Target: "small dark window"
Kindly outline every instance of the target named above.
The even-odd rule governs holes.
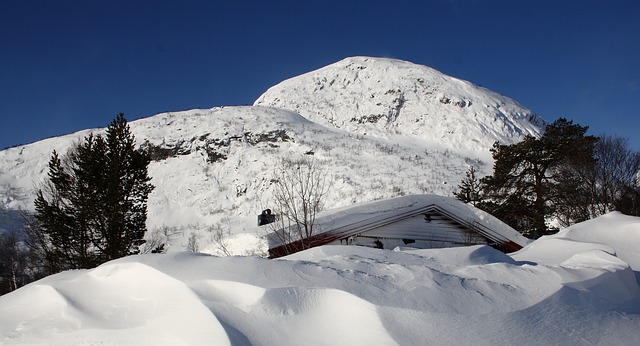
[[[402,239],[402,240],[405,245],[410,244],[416,243],[415,242],[415,240],[413,239]]]

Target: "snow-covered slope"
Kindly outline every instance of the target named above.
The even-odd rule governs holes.
[[[512,257],[485,246],[432,250],[395,251],[349,246],[330,246],[318,247],[277,260],[249,257],[217,257],[188,253],[132,256],[106,263],[95,269],[64,272],[44,279],[0,297],[0,345],[82,345],[96,343],[130,345],[186,344],[193,345],[566,345],[634,345],[640,337],[640,289],[634,277],[635,265],[629,266],[628,262],[639,263],[637,250],[616,258],[620,250],[640,248],[640,219],[611,214],[594,221],[577,225],[562,234],[563,246],[547,246],[549,237],[539,239]]]
[[[271,185],[274,169],[283,158],[312,157],[325,169],[332,188],[325,203],[332,208],[408,194],[433,194],[449,196],[471,164],[483,175],[491,172],[489,149],[493,141],[514,142],[526,134],[538,135],[543,122],[529,111],[506,98],[469,83],[446,76],[426,67],[389,59],[353,58],[283,83],[271,89],[255,103],[260,106],[226,107],[165,113],[129,122],[138,144],[150,150],[155,158],[149,169],[155,189],[149,199],[149,235],[164,238],[181,249],[192,232],[198,237],[201,249],[209,245],[213,234],[219,230],[235,233],[254,232],[257,216],[262,210],[270,207]],[[101,132],[105,129],[93,129],[0,151],[0,208],[32,210],[36,189],[46,178],[48,161],[54,149],[61,153],[92,131]]]
[[[190,232],[195,232],[200,239],[201,247],[211,243],[212,232],[222,229],[240,233],[254,228],[260,211],[269,207],[274,169],[283,158],[313,157],[326,171],[332,188],[327,198],[327,205],[337,207],[405,194],[426,193],[449,195],[451,190],[463,177],[469,163],[473,163],[485,168],[481,162],[452,152],[432,149],[425,145],[402,146],[396,142],[370,136],[358,135],[314,123],[293,112],[267,107],[223,107],[212,109],[165,113],[129,123],[138,144],[151,150],[157,159],[148,167],[155,188],[149,199],[148,228],[177,239],[174,243],[180,247],[185,244]],[[49,139],[27,145],[0,151],[0,200],[5,208],[20,208],[31,209],[37,186],[46,178],[48,161],[53,149],[63,154],[68,147],[89,133],[89,130]],[[94,129],[99,133],[105,129]]]
[[[526,135],[540,136],[545,123],[537,115],[508,98],[474,84],[445,75],[431,68],[399,60],[367,57],[353,57],[285,81],[271,88],[260,97],[254,104],[292,110],[313,121],[352,132],[373,134],[387,138],[396,135],[407,136],[445,147],[466,151],[485,151],[496,141],[509,144],[519,141]]]

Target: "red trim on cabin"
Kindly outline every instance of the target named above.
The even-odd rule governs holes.
[[[300,240],[285,244],[269,249],[269,256],[268,258],[272,259],[284,256],[298,252],[307,249],[319,246],[325,245],[339,239],[340,238],[332,234],[323,233],[311,237],[304,240]]]

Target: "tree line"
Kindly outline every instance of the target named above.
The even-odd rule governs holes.
[[[528,136],[521,142],[510,145],[495,143],[491,151],[494,160],[493,174],[479,178],[474,167],[470,167],[454,195],[461,201],[472,204],[488,212],[527,236],[533,238],[556,232],[559,228],[600,216],[611,211],[618,211],[630,215],[640,216],[640,153],[630,149],[627,140],[620,137],[603,135],[598,137],[586,135],[588,127],[578,125],[564,118],[560,118],[546,127],[544,134],[539,138]]]

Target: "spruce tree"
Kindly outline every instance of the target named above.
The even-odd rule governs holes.
[[[44,188],[39,190],[35,202],[39,229],[48,241],[47,247],[44,251],[49,266],[56,270],[92,267],[104,262],[136,252],[135,245],[141,242],[146,231],[147,201],[149,193],[153,190],[147,170],[149,159],[147,155],[135,148],[135,140],[123,114],[119,114],[106,130],[106,136],[90,134],[71,149],[62,160],[54,150],[49,163],[49,179]]]
[[[469,170],[466,173],[466,177],[461,182],[458,186],[458,190],[453,192],[454,196],[459,200],[465,203],[469,203],[475,206],[476,205],[481,202],[481,198],[482,188],[480,181],[476,176],[476,171],[474,166],[470,166]]]

